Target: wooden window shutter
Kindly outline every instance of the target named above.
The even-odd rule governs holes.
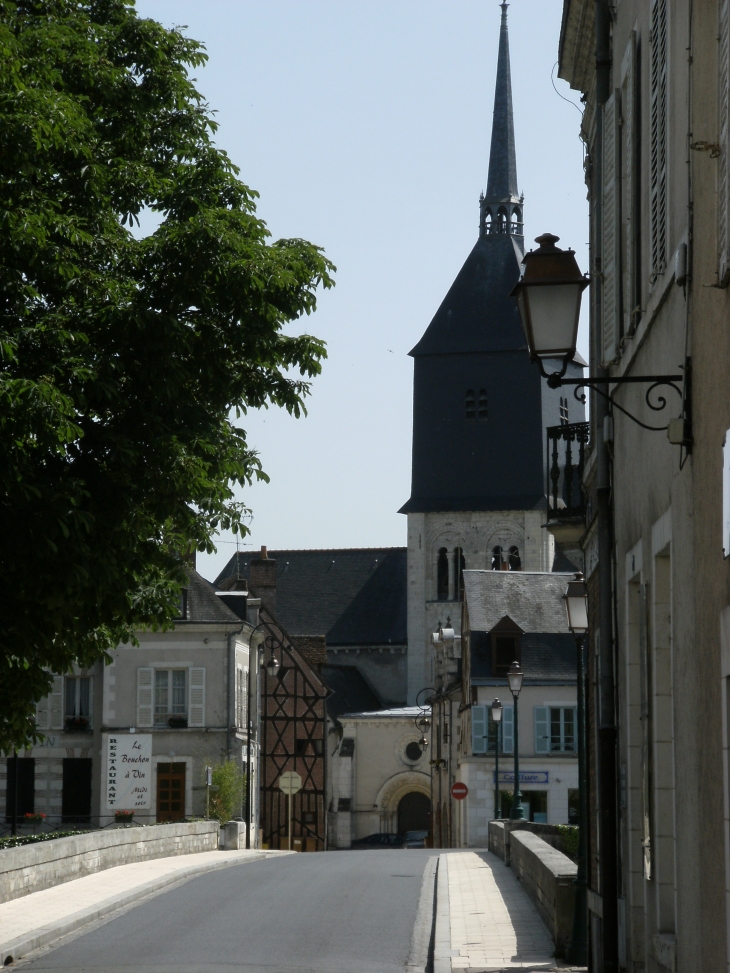
[[[550,715],[548,707],[542,706],[535,706],[534,711],[535,741],[535,752],[539,754],[550,752]]]
[[[471,710],[472,736],[472,754],[482,754],[486,753],[487,747],[487,720],[486,707],[482,705],[472,705]]]
[[[506,753],[511,753],[514,749],[514,706],[507,706],[503,708],[502,725],[502,750]]]
[[[621,300],[620,221],[621,202],[620,195],[620,91],[615,91],[608,99],[603,110],[603,221],[602,286],[602,364],[609,364],[616,358],[620,331]]]
[[[730,0],[720,0],[718,23],[718,104],[719,116],[718,120],[719,146],[718,170],[718,280],[721,287],[726,287],[730,281]]]
[[[639,266],[640,218],[639,182],[638,175],[639,170],[638,157],[640,133],[637,87],[637,41],[636,32],[632,32],[625,52],[622,66],[620,143],[621,147],[620,169],[621,183],[621,228],[620,249],[622,257],[622,286],[621,334],[633,334],[641,303]]]
[[[45,730],[49,729],[50,703],[50,695],[47,695],[36,703],[36,727],[41,730]]]
[[[191,667],[189,671],[190,675],[189,704],[188,726],[205,727],[205,667]]]
[[[153,686],[154,672],[153,668],[141,667],[137,669],[137,727],[149,727],[153,726]]]
[[[54,675],[53,680],[53,687],[49,698],[50,720],[50,729],[63,729],[64,707],[64,700],[63,696],[64,684],[64,677],[59,675]]]
[[[652,275],[655,277],[663,272],[666,262],[667,216],[667,0],[653,0],[651,11],[650,111],[650,207]]]

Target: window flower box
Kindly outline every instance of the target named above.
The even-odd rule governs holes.
[[[65,721],[65,728],[66,732],[80,732],[85,733],[91,730],[89,717],[67,717]]]
[[[34,834],[38,826],[42,824],[46,817],[45,813],[39,812],[26,812],[23,819],[26,824],[32,825]]]
[[[126,824],[132,823],[134,816],[134,811],[122,810],[116,810],[115,813],[115,823]]]

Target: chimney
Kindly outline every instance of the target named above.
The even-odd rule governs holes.
[[[269,558],[266,546],[262,546],[259,557],[251,560],[249,567],[249,583],[251,592],[253,596],[261,599],[262,605],[270,615],[275,616],[276,610],[276,560]]]

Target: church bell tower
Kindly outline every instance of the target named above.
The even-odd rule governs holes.
[[[463,568],[551,571],[554,557],[553,537],[541,526],[545,521],[545,427],[584,420],[584,410],[574,399],[569,403],[563,389],[550,389],[529,357],[516,303],[509,295],[519,277],[524,250],[522,195],[518,192],[506,3],[501,3],[501,23],[487,187],[479,202],[479,232],[477,241],[420,341],[410,353],[414,360],[414,381],[411,497],[399,511],[408,515],[408,701],[412,704],[421,690],[435,685],[432,633],[449,618],[458,632],[461,614]],[[582,375],[578,362],[569,368],[569,374]]]

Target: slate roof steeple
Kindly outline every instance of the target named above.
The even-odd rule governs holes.
[[[523,236],[522,207],[523,200],[518,191],[511,84],[511,79],[507,14],[508,3],[504,2],[500,5],[502,11],[500,33],[487,190],[480,198],[480,234],[499,232]]]
[[[478,239],[421,339],[410,352],[414,360],[414,385],[411,496],[400,512],[533,510],[545,503],[544,428],[560,423],[561,390],[550,390],[529,357],[516,303],[510,294],[519,277],[524,252],[523,197],[518,196],[507,22],[507,3],[503,1],[500,33],[490,160],[487,192],[480,197],[480,227]],[[571,421],[584,419],[581,406],[572,406]]]

